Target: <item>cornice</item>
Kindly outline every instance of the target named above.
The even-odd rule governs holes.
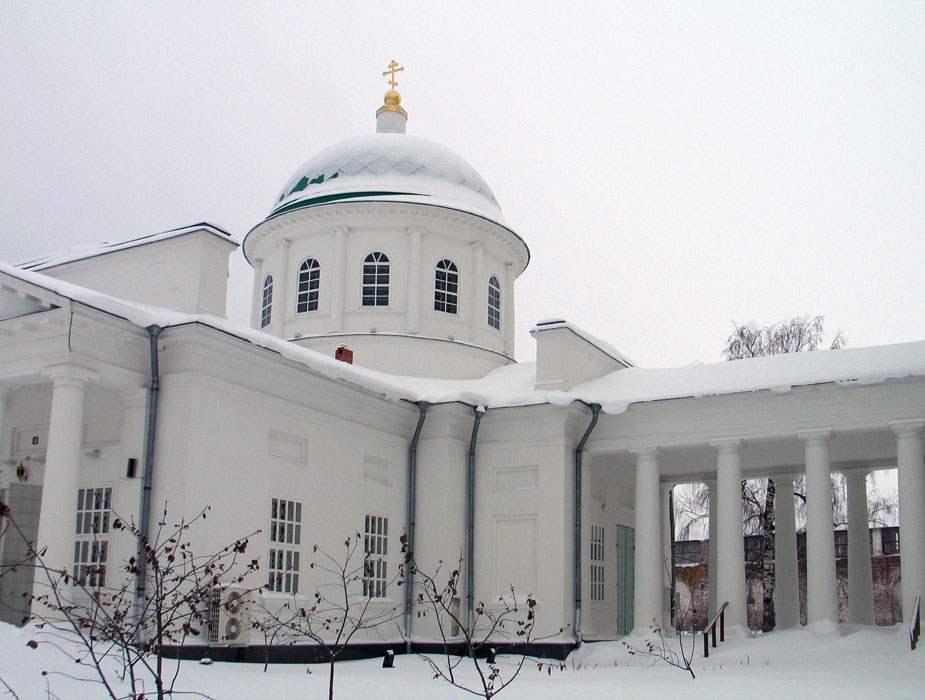
[[[358,202],[350,204],[338,203],[293,210],[268,219],[251,229],[245,237],[242,246],[247,261],[254,260],[254,252],[261,242],[274,233],[302,222],[339,220],[365,216],[409,217],[428,222],[438,222],[461,226],[494,240],[508,251],[517,264],[517,276],[521,274],[529,263],[530,253],[524,241],[513,231],[491,221],[469,213],[433,205],[406,203],[393,203]]]

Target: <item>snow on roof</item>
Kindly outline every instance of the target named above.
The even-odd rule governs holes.
[[[567,321],[560,319],[548,319],[537,322],[531,332],[545,330],[553,328],[565,328],[571,331],[615,360],[628,368],[636,365],[612,345],[600,339],[581,328]]]
[[[41,270],[71,262],[101,255],[107,253],[131,248],[176,237],[200,230],[204,230],[224,238],[231,240],[231,234],[215,225],[205,222],[122,241],[98,243],[74,246],[19,263],[18,267],[28,270]]]
[[[467,380],[435,379],[393,375],[353,365],[211,314],[192,314],[125,301],[76,285],[0,262],[0,275],[8,275],[71,300],[124,319],[141,328],[157,325],[163,328],[199,323],[276,353],[327,378],[344,380],[393,400],[427,401],[431,403],[460,402],[492,408],[539,404],[568,405],[576,401],[601,404],[603,412],[613,414],[624,412],[632,404],[670,399],[702,397],[747,392],[766,391],[783,392],[799,386],[829,383],[850,385],[881,383],[891,379],[925,376],[925,341],[883,346],[802,353],[666,369],[625,368],[565,391],[535,391],[535,363],[520,363],[497,368],[482,378]]]
[[[500,208],[489,186],[472,166],[448,148],[428,139],[396,133],[374,133],[345,140],[319,152],[302,165],[289,180],[275,201],[271,216],[296,208],[337,201],[394,201],[429,204],[472,213],[507,227]]]

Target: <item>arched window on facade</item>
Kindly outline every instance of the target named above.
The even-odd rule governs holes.
[[[313,258],[308,258],[301,263],[298,274],[297,295],[297,302],[296,309],[297,313],[304,313],[318,310],[320,281],[320,264]]]
[[[434,310],[456,315],[458,306],[458,271],[456,265],[448,259],[443,259],[437,263],[435,271],[435,287]]]
[[[261,313],[260,327],[263,328],[269,325],[271,321],[273,289],[273,276],[268,274],[264,280],[262,296]]]
[[[389,306],[389,285],[390,265],[388,257],[383,252],[372,252],[365,258],[363,268],[362,306]]]
[[[500,330],[501,306],[501,289],[497,276],[491,276],[488,285],[488,323],[490,327]]]

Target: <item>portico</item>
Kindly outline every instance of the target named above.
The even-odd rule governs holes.
[[[726,628],[746,628],[746,608],[742,484],[746,478],[772,478],[776,484],[776,574],[775,599],[778,629],[797,625],[800,619],[793,482],[798,476],[806,477],[805,525],[807,541],[807,621],[815,627],[838,624],[831,474],[843,471],[847,482],[849,621],[865,624],[873,623],[873,595],[868,534],[866,477],[871,470],[898,467],[900,476],[900,512],[903,609],[906,616],[925,581],[922,562],[925,540],[925,469],[922,465],[922,419],[900,417],[920,410],[912,391],[897,405],[909,386],[899,381],[890,387],[833,385],[795,388],[785,393],[762,392],[634,405],[621,415],[604,415],[587,449],[601,463],[635,477],[635,631],[645,631],[652,622],[666,629],[671,623],[660,596],[665,584],[659,574],[671,565],[664,543],[670,539],[665,518],[659,516],[660,494],[679,483],[706,482],[710,489],[710,613],[727,600]]]

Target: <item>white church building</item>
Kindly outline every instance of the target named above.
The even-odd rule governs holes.
[[[257,529],[247,552],[261,563],[246,584],[255,589],[253,611],[311,597],[325,576],[310,566],[313,544],[334,551],[350,534],[362,533],[375,563],[365,587],[377,608],[399,607],[405,620],[356,639],[357,644],[422,644],[435,639],[431,618],[418,618],[394,576],[403,560],[398,538],[407,533],[422,571],[463,558],[459,606],[499,605],[504,596],[533,594],[538,602],[538,634],[554,633],[547,651],[558,654],[583,640],[613,639],[654,624],[671,626],[669,493],[675,484],[704,482],[710,486],[710,606],[728,601],[726,627],[747,625],[741,481],[766,476],[776,480],[777,626],[800,625],[794,501],[786,484],[806,475],[807,618],[810,625],[838,624],[830,472],[847,475],[850,620],[874,623],[865,477],[874,469],[898,468],[903,612],[925,591],[925,342],[816,352],[666,369],[639,368],[610,345],[561,319],[535,325],[536,362],[514,362],[515,283],[531,258],[525,239],[508,226],[490,187],[466,161],[437,143],[405,133],[407,115],[393,90],[376,115],[376,132],[339,143],[313,156],[289,179],[266,216],[239,243],[255,271],[250,328],[225,318],[229,256],[240,246],[227,231],[206,223],[126,241],[68,250],[18,265],[0,263],[0,498],[52,567],[67,569],[86,585],[114,585],[136,545],[107,525],[113,519],[192,515],[211,505],[208,521],[193,532],[195,552],[212,552]],[[0,618],[19,623],[27,613],[33,573],[17,569],[0,581]],[[2,562],[17,561],[23,546],[8,532],[0,546]],[[263,642],[245,631],[236,639],[220,636],[216,644],[256,648]],[[105,567],[91,582],[85,573]]]

